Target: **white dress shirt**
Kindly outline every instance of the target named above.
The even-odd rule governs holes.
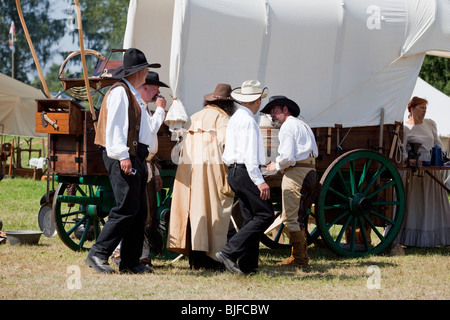
[[[309,157],[317,157],[318,153],[318,149],[314,135],[310,127],[301,120],[290,115],[282,125],[279,132],[279,140],[280,142],[278,150],[279,155],[277,157],[275,166],[278,171],[294,165],[298,161],[307,159]]]
[[[108,112],[106,128],[106,149],[108,157],[118,160],[121,160],[129,158],[129,154],[127,145],[129,121],[128,118],[128,97],[124,88],[119,86],[114,88],[113,88],[108,96],[106,105]],[[123,79],[138,102],[141,108],[141,118],[139,138],[139,142],[150,146],[153,138],[151,134],[152,122],[151,115],[148,113],[139,93],[126,79]],[[163,116],[164,114],[164,110],[162,110]]]
[[[229,120],[226,132],[225,149],[222,158],[224,162],[228,166],[235,163],[240,164],[245,164],[248,173],[252,181],[257,185],[265,182],[259,167],[261,165],[265,165],[266,160],[262,137],[259,127],[253,116],[253,114],[250,109],[239,105],[238,108]]]
[[[152,115],[146,104],[141,99],[140,103],[142,112],[146,111],[145,113],[149,115],[144,117],[148,122],[148,126],[141,127],[141,131],[143,130],[145,131],[140,133],[144,136],[150,136],[151,138],[148,145],[149,147],[148,149],[150,154],[156,153],[158,149],[158,142],[157,133],[164,120],[165,114],[165,110],[161,107],[156,107],[155,111]],[[142,114],[141,117],[142,120]]]

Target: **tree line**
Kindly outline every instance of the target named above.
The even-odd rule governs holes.
[[[74,26],[76,26],[74,0],[20,0],[22,11],[40,66],[46,70],[45,78],[50,91],[55,93],[63,89],[58,77],[60,65],[54,63],[55,56],[59,56],[63,60],[69,55],[68,51],[56,45],[65,37],[71,37],[73,43],[79,43],[78,31]],[[123,38],[125,30],[129,0],[79,0],[82,19],[84,48],[93,48],[100,53],[108,52],[112,48],[122,48]],[[0,5],[0,32],[2,41],[4,45],[0,46],[0,72],[11,77],[14,62],[14,79],[39,87],[41,82],[38,76],[34,62],[17,11],[15,0],[1,0]],[[16,32],[14,44],[14,59],[11,58],[11,48],[8,44],[8,39],[11,21],[15,24]],[[59,19],[54,19],[50,13],[54,11],[57,1],[59,9],[63,8],[62,12],[58,12]],[[73,60],[79,64],[75,69],[79,69],[80,60]]]

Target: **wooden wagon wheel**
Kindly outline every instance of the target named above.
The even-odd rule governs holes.
[[[405,206],[405,195],[402,180],[396,168],[388,158],[374,151],[358,149],[346,153],[337,158],[327,169],[320,180],[322,190],[319,196],[317,214],[316,219],[323,239],[335,253],[343,256],[354,257],[380,253],[390,245],[397,235],[403,218]]]
[[[53,199],[53,219],[57,233],[62,241],[70,248],[75,251],[89,250],[93,243],[96,241],[107,216],[114,203],[114,198],[111,191],[107,188],[90,184],[85,185],[68,182],[60,182],[56,190]]]
[[[69,60],[76,56],[81,55],[81,51],[79,49],[78,51],[72,52],[68,55],[61,65],[60,67],[58,79],[62,79],[64,74],[64,70],[66,65]],[[106,60],[106,57],[105,57],[95,50],[89,49],[85,49],[84,54],[87,55],[91,55],[101,60]]]

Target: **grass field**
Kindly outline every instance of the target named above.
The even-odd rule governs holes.
[[[359,258],[344,258],[334,255],[329,249],[313,245],[309,247],[310,267],[303,270],[279,267],[274,264],[287,257],[289,251],[269,249],[261,245],[260,256],[260,273],[250,276],[241,276],[228,273],[199,270],[191,270],[185,257],[173,263],[168,259],[160,258],[154,259],[155,273],[150,275],[99,275],[83,263],[87,252],[75,252],[66,247],[58,237],[49,238],[42,236],[38,246],[11,246],[7,244],[0,245],[0,300],[176,300],[183,305],[193,300],[199,301],[214,300],[224,301],[233,300],[423,300],[448,300],[450,296],[450,271],[449,247],[428,249],[406,248],[403,256],[382,255]],[[46,182],[22,178],[4,178],[0,183],[0,218],[3,222],[3,230],[39,230],[38,221],[39,201],[46,191]]]

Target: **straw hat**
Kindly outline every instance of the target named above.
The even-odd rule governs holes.
[[[260,98],[265,98],[268,94],[268,87],[264,87],[262,90],[261,83],[257,80],[248,80],[243,82],[242,86],[234,89],[231,93],[231,97],[235,100],[239,102],[252,102]]]

